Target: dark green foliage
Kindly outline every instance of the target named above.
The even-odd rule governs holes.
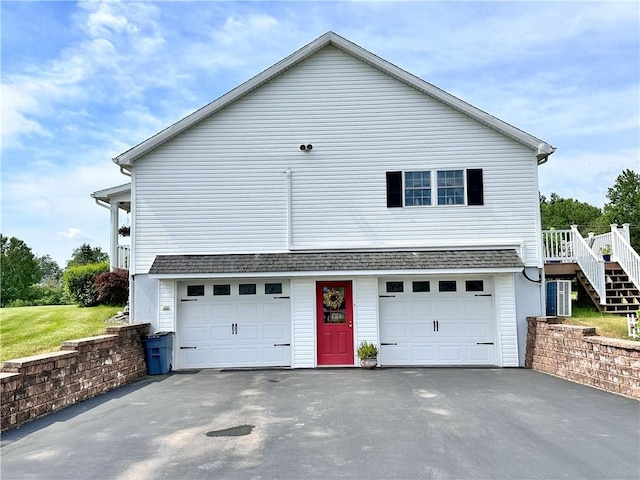
[[[51,286],[61,286],[62,271],[58,264],[48,254],[37,258],[40,269],[42,273],[42,277],[40,281],[41,284]]]
[[[102,263],[109,261],[108,255],[102,251],[100,247],[93,248],[88,244],[86,243],[73,250],[71,259],[67,263],[67,268],[74,266]]]
[[[37,284],[30,287],[26,295],[22,298],[11,301],[3,306],[10,307],[36,306],[55,305],[61,305],[70,304],[69,299],[62,285],[57,285]]]
[[[129,294],[129,271],[125,269],[115,269],[113,271],[102,273],[96,277],[95,283],[98,293],[98,300],[101,304],[117,306],[125,305],[127,303]]]
[[[357,351],[357,355],[359,359],[377,358],[378,353],[378,349],[375,344],[368,342],[364,341],[359,344]]]
[[[548,200],[544,195],[540,195],[540,201],[542,228],[543,230],[556,229],[568,229],[573,225],[577,225],[580,232],[584,236],[590,232],[599,233],[604,233],[610,230],[609,226],[603,223],[602,215],[602,211],[598,208],[578,200],[562,198],[553,192]]]
[[[640,173],[636,173],[630,170],[624,170],[617,178],[614,186],[608,189],[607,197],[608,201],[604,208],[604,219],[606,224],[615,224],[630,223],[630,242],[634,249],[640,252]]]
[[[18,299],[27,298],[32,285],[39,282],[42,276],[38,261],[28,246],[21,240],[15,237],[8,238],[0,234],[0,283],[1,287],[0,296],[1,305],[4,306]]]
[[[98,275],[109,270],[109,264],[105,262],[73,266],[67,268],[63,276],[65,288],[72,301],[84,306],[94,306],[99,303],[98,296],[98,290],[95,285],[95,281]]]

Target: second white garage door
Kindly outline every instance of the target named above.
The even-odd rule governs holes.
[[[250,281],[232,282],[226,281],[196,282],[178,284],[177,347],[177,369],[200,368],[286,366],[291,366],[291,350],[290,346],[291,330],[289,288],[287,281]]]
[[[379,284],[380,300],[380,365],[496,365],[496,358],[494,305],[491,278],[474,277],[467,279],[430,279],[408,280],[382,279]]]

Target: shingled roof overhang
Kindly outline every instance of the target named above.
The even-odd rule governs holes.
[[[194,255],[161,255],[156,257],[149,272],[150,276],[159,278],[255,277],[279,275],[288,276],[308,276],[312,274],[348,274],[352,275],[383,274],[426,274],[466,272],[472,271],[476,273],[504,273],[521,271],[524,265],[514,249],[496,249],[492,250],[395,251],[373,252],[310,252],[246,254]]]

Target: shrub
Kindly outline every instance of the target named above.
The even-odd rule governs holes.
[[[100,263],[72,266],[67,268],[63,276],[65,288],[70,297],[74,302],[84,306],[94,306],[98,304],[98,290],[95,285],[95,281],[98,275],[109,270],[109,263]]]
[[[112,271],[99,274],[95,279],[95,283],[98,293],[98,300],[101,304],[118,306],[126,304],[129,294],[129,271],[126,269],[116,269]]]
[[[62,286],[36,284],[29,288],[24,298],[18,299],[11,301],[6,304],[7,307],[42,306],[49,305],[64,305],[70,303],[67,295]]]

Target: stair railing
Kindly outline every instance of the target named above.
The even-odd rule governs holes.
[[[617,262],[627,275],[636,288],[636,289],[640,290],[640,256],[631,246],[627,238],[625,238],[624,229],[622,233],[615,224],[611,225],[612,251],[613,260]]]
[[[588,243],[581,235],[576,225],[572,225],[571,228],[573,235],[573,240],[572,244],[574,257],[580,268],[598,295],[600,300],[600,304],[605,305],[606,301],[605,264],[604,260],[591,249]]]

